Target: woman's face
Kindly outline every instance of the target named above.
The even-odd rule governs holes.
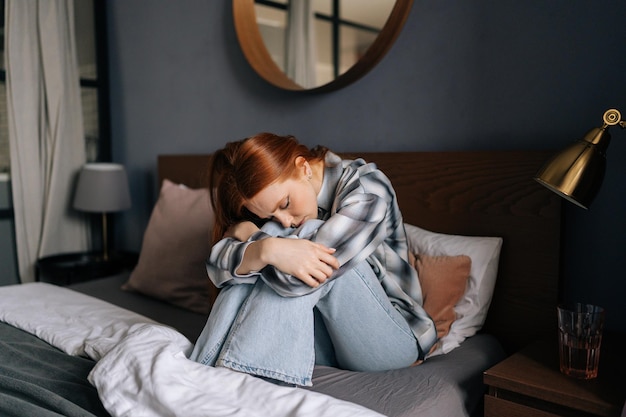
[[[284,227],[299,227],[304,221],[317,218],[317,193],[310,179],[310,168],[307,164],[300,169],[297,169],[295,177],[292,177],[284,181],[277,181],[264,188],[245,204],[246,208],[261,219],[268,219],[279,223]]]

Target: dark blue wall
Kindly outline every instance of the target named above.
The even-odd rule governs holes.
[[[114,160],[128,167],[133,195],[133,209],[118,216],[118,246],[137,251],[156,195],[155,164],[158,153],[211,152],[226,142],[262,131],[294,134],[307,144],[325,143],[338,151],[420,150],[559,149],[601,122],[603,111],[614,106],[626,114],[626,3],[622,0],[493,0],[489,1],[415,0],[408,22],[393,48],[378,66],[358,82],[339,91],[323,94],[299,94],[280,91],[262,81],[250,68],[239,49],[232,22],[231,4],[225,0],[114,0],[108,2]],[[626,331],[626,310],[622,301],[626,294],[626,220],[626,163],[626,133],[614,127],[605,182],[590,212],[566,205],[563,257],[566,296],[575,300],[595,303],[607,307],[609,328]]]

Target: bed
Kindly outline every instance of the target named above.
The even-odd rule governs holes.
[[[377,373],[353,372],[317,365],[312,388],[281,387],[250,376],[191,363],[185,356],[202,329],[217,290],[210,285],[204,271],[211,217],[205,188],[209,155],[160,155],[157,166],[160,192],[146,229],[138,264],[132,271],[67,287],[39,283],[0,287],[0,415],[90,415],[321,416],[482,416],[483,371],[534,340],[556,335],[554,311],[559,293],[561,206],[560,198],[534,182],[531,177],[551,154],[543,151],[478,151],[458,152],[345,153],[341,156],[375,162],[390,178],[396,190],[429,312],[437,323],[441,339],[424,363],[408,368]]]

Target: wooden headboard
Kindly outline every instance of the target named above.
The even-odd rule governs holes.
[[[376,164],[392,181],[406,222],[435,232],[476,236],[499,236],[504,239],[495,291],[484,330],[497,336],[507,351],[512,352],[541,337],[553,337],[556,333],[556,307],[559,295],[561,213],[561,198],[533,181],[532,177],[551,153],[542,151],[472,151],[468,152],[429,152],[343,153],[346,158],[361,157]],[[163,155],[158,158],[159,180],[166,178],[196,188],[205,187],[209,155]]]

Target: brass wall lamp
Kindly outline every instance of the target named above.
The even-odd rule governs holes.
[[[603,116],[603,125],[592,129],[581,139],[576,141],[554,156],[539,170],[534,179],[551,190],[573,203],[583,208],[588,209],[599,189],[603,180],[606,166],[606,158],[605,153],[610,141],[609,127],[618,125],[622,128],[626,128],[626,121],[622,120],[621,113],[615,109],[608,109]]]

